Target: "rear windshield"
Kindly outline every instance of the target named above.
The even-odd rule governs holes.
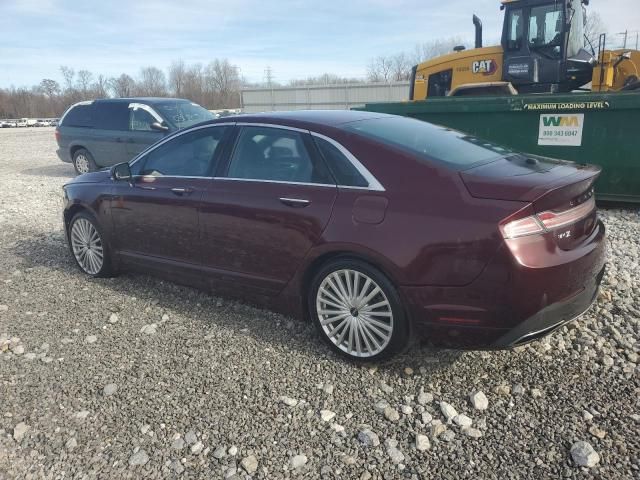
[[[388,145],[400,148],[414,154],[427,161],[437,161],[457,170],[464,170],[485,163],[514,152],[508,149],[460,132],[414,119],[403,117],[385,117],[376,119],[365,120],[348,123],[343,126],[345,130],[356,133]]]
[[[155,103],[151,106],[156,110],[174,127],[180,129],[188,127],[204,121],[211,120],[215,118],[213,114],[196,103],[186,102],[166,101],[168,102]]]

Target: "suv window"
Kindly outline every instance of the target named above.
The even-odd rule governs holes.
[[[191,132],[178,136],[150,152],[133,165],[132,170],[135,175],[164,176],[213,176],[219,155],[217,151],[227,127],[212,127]]]
[[[129,116],[128,106],[126,103],[116,102],[95,103],[95,128],[99,129],[110,130],[124,131],[128,130]]]
[[[367,181],[353,164],[337,147],[327,140],[314,136],[314,140],[324,159],[328,165],[331,172],[336,179],[338,184],[342,186],[363,187],[368,187],[369,185]]]
[[[228,177],[234,178],[278,181],[302,183],[335,184],[321,159],[312,158],[305,145],[304,137],[301,133],[289,130],[269,127],[244,127],[241,132],[229,168]]]
[[[129,104],[130,118],[130,123],[129,128],[133,131],[152,131],[151,124],[155,122],[163,122],[160,118],[153,115],[149,112],[150,107],[142,106],[138,104]]]
[[[63,126],[68,127],[79,127],[94,128],[93,117],[94,104],[81,104],[71,108],[64,117],[63,122]]]

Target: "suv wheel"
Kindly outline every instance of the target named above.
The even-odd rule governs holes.
[[[406,350],[410,343],[410,328],[396,289],[385,275],[367,263],[351,259],[339,259],[326,264],[315,276],[309,290],[308,303],[311,317],[321,336],[334,350],[351,359],[372,361],[386,358]]]
[[[78,149],[73,156],[73,165],[75,169],[77,174],[82,174],[98,170],[93,158],[87,149]]]

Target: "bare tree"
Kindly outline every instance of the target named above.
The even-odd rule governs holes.
[[[69,67],[65,66],[61,66],[60,69],[62,75],[65,83],[65,89],[69,91],[74,88],[74,84],[75,70]]]
[[[594,11],[587,13],[584,31],[585,36],[587,43],[595,49],[598,45],[599,38],[601,33],[607,33],[607,28],[599,13]]]
[[[379,56],[370,62],[367,68],[367,76],[370,82],[390,82],[393,78],[393,63],[391,57],[383,56]]]
[[[136,88],[136,83],[133,78],[128,75],[124,73],[117,78],[112,78],[108,81],[110,89],[115,97],[124,98],[133,96]]]
[[[50,98],[53,98],[57,96],[61,93],[61,89],[59,84],[55,80],[49,79],[43,79],[39,85],[39,89],[46,95]]]
[[[208,65],[205,71],[205,75],[207,91],[211,98],[213,105],[218,108],[229,108],[236,107],[239,103],[238,96],[240,81],[237,68],[229,63],[227,59],[221,60],[216,59]]]
[[[290,86],[322,85],[354,84],[360,83],[364,83],[364,80],[356,78],[343,77],[338,75],[327,73],[321,75],[308,77],[304,79],[296,79],[289,82]]]
[[[107,79],[104,75],[100,74],[97,77],[91,88],[93,92],[93,96],[97,98],[104,98],[108,97],[108,93],[109,83]]]
[[[204,76],[202,64],[197,63],[190,66],[186,69],[184,81],[184,88],[183,93],[185,97],[199,104],[206,104],[204,93]]]
[[[77,72],[77,81],[78,89],[82,95],[83,99],[87,99],[89,96],[89,92],[91,84],[93,78],[93,74],[87,70],[81,70]]]
[[[164,73],[156,67],[150,66],[141,69],[140,74],[140,78],[137,85],[138,87],[139,94],[143,96],[154,96],[161,97],[167,95],[166,81]]]
[[[169,68],[168,85],[170,92],[177,97],[181,97],[184,95],[184,91],[186,72],[185,62],[181,60],[172,62]]]

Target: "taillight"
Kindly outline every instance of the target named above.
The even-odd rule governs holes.
[[[550,210],[522,218],[506,222],[500,226],[501,233],[505,239],[515,238],[523,236],[542,233],[571,224],[575,223],[589,215],[595,207],[595,200],[592,196],[590,199],[575,207],[561,212],[555,212]]]
[[[58,129],[56,129],[55,132],[55,138],[58,143],[60,139],[60,133]]]

